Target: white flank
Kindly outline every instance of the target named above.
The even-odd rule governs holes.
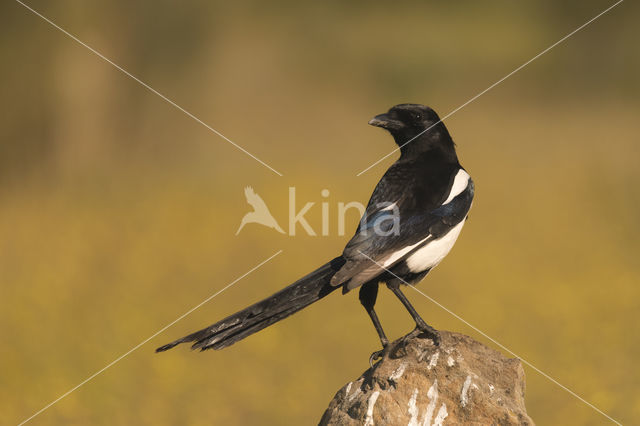
[[[441,262],[450,251],[455,243],[461,231],[465,221],[463,219],[460,223],[450,230],[447,234],[440,238],[430,242],[409,256],[406,260],[409,270],[416,273],[421,272],[434,267]],[[416,244],[407,250],[403,248],[400,252],[406,250],[403,255],[418,244]],[[384,263],[386,267],[388,261]],[[397,251],[392,258],[398,253]]]
[[[468,183],[470,176],[462,169],[460,169],[455,176],[454,181],[447,199],[444,201],[443,205],[448,203],[452,201],[453,199],[467,188]]]
[[[465,221],[463,220],[453,228],[444,236],[429,243],[414,253],[407,259],[407,263],[411,272],[421,272],[429,268],[436,266],[450,251],[458,237]],[[449,194],[443,205],[447,204],[456,196],[465,190],[468,185],[470,177],[464,170],[460,169],[455,176],[454,181]],[[426,241],[432,236],[430,235],[424,239],[412,245],[397,251],[382,263],[386,269],[413,249]],[[389,210],[395,208],[397,204],[393,203],[381,210],[382,211]]]
[[[379,391],[374,391],[371,395],[368,402],[368,406],[365,421],[365,426],[370,426],[374,425],[373,418],[373,410],[380,393]]]
[[[428,239],[431,235],[428,236],[422,240],[410,246],[408,246],[402,249],[397,251],[391,255],[388,259],[384,261],[383,266],[385,268],[391,265],[401,258],[407,253]]]

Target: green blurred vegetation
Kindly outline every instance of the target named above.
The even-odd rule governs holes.
[[[282,254],[33,420],[33,424],[307,424],[317,422],[336,389],[365,370],[369,353],[379,348],[376,335],[354,294],[331,297],[225,351],[200,354],[182,348],[157,356],[152,348],[206,325],[281,288],[341,251],[348,237],[330,237],[284,236],[254,225],[233,236],[247,207],[241,188],[252,184],[282,224],[287,220],[287,186],[296,186],[299,202],[321,201],[320,190],[331,190],[330,202],[365,200],[392,157],[360,177],[354,175],[393,149],[392,139],[365,122],[397,102],[421,102],[446,114],[611,4],[603,1],[457,3],[389,2],[80,2],[32,1],[30,5],[283,173],[279,178],[14,2],[0,5],[3,104],[0,127],[0,411],[4,424],[23,420],[281,248]],[[629,425],[640,417],[638,356],[640,214],[638,5],[627,1],[446,121],[464,164],[476,180],[477,196],[470,219],[453,253],[421,285],[421,289],[621,422]],[[605,424],[607,420],[527,367],[527,409],[538,424]],[[409,294],[421,313],[435,327],[463,332],[492,344],[411,290]],[[379,298],[381,320],[393,337],[410,330],[410,318],[384,290]],[[308,217],[319,230],[319,206]]]

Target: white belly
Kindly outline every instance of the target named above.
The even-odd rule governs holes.
[[[406,259],[407,266],[411,272],[418,273],[434,267],[442,261],[446,255],[450,252],[460,233],[464,224],[465,219],[453,228],[444,236],[429,243],[412,254]]]

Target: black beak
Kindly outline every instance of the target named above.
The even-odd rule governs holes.
[[[367,123],[371,125],[389,130],[395,130],[399,129],[403,124],[399,121],[394,119],[389,113],[384,113],[386,114],[381,114],[376,116]]]

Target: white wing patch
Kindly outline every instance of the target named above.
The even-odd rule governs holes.
[[[460,169],[455,176],[454,181],[449,194],[447,198],[444,202],[443,205],[448,203],[452,201],[454,197],[455,197],[465,190],[467,187],[470,176],[462,169]]]
[[[411,272],[418,273],[434,267],[443,260],[452,248],[456,241],[461,231],[465,221],[463,220],[453,228],[444,236],[428,243],[423,247],[419,249],[408,257],[406,261],[408,267]]]

